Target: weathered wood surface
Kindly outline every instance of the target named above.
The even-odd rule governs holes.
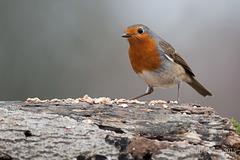
[[[77,104],[55,103],[27,103],[16,101],[9,102],[3,101],[0,104],[0,159],[28,159],[32,160],[47,159],[65,159],[92,160],[117,159],[121,160],[152,159],[154,160],[199,159],[217,160],[222,159],[238,159],[240,152],[240,139],[229,120],[221,117],[210,107],[195,106],[187,104],[178,105],[176,104],[166,104],[163,108],[162,104],[151,105],[145,104],[130,104],[126,105],[112,104],[92,104],[81,102]]]

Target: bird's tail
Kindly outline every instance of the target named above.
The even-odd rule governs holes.
[[[195,89],[198,93],[205,97],[208,96],[213,96],[212,93],[211,93],[204,87],[193,77],[191,77],[191,82],[188,83],[191,87]]]

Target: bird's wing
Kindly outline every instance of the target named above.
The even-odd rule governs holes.
[[[164,52],[167,59],[169,59],[169,60],[174,62],[182,66],[189,75],[194,77],[195,76],[191,69],[188,65],[180,55],[170,44],[165,41],[160,41],[159,44],[161,48]]]

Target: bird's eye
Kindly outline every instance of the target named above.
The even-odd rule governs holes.
[[[143,32],[143,28],[139,28],[138,31],[139,34],[142,34]]]

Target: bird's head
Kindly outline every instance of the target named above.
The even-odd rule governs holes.
[[[129,43],[134,42],[143,42],[149,39],[150,37],[151,39],[151,32],[152,32],[147,26],[140,24],[135,24],[130,26],[125,30],[123,35],[121,36],[128,39]]]

